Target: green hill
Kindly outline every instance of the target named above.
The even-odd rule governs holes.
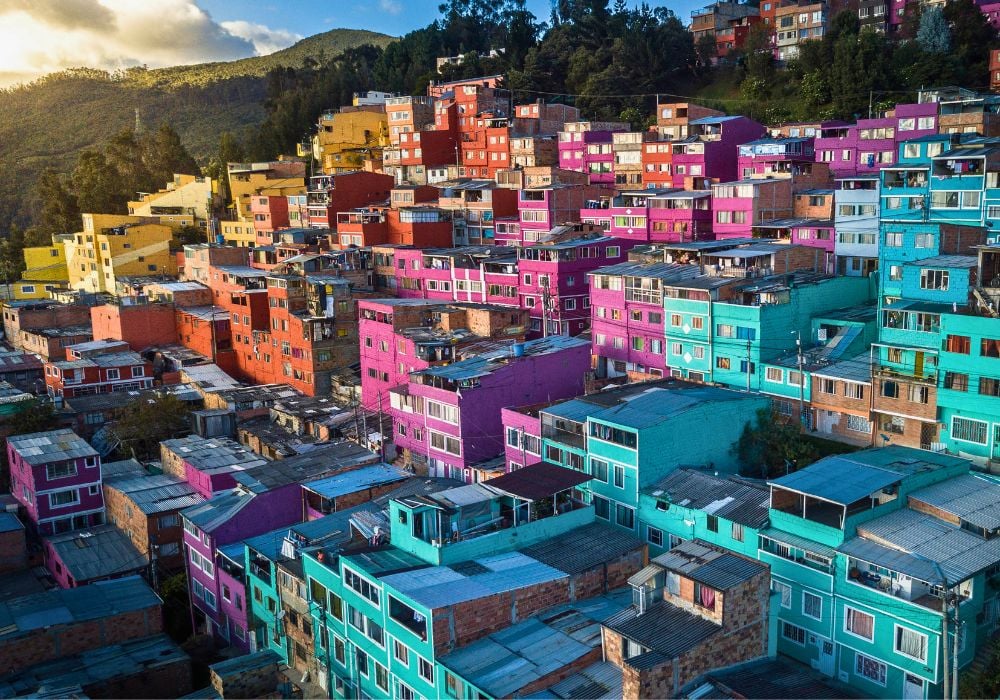
[[[137,109],[142,128],[153,129],[167,121],[179,132],[186,147],[202,163],[217,147],[219,135],[226,130],[238,133],[261,124],[265,116],[266,74],[274,67],[297,67],[334,57],[348,48],[369,44],[385,46],[394,38],[369,31],[338,29],[309,37],[274,54],[228,62],[155,69],[133,69],[113,74],[93,69],[75,69],[49,75],[25,86],[0,91],[0,168],[5,175],[0,180],[0,236],[12,221],[29,225],[33,219],[33,189],[40,173],[49,166],[63,172],[71,171],[81,150],[107,142],[114,134],[135,123]]]

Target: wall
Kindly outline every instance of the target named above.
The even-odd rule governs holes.
[[[174,322],[174,304],[142,304],[133,306],[121,305],[105,305],[91,308],[91,320],[94,339],[101,340],[108,339],[123,340],[129,343],[130,348],[135,351],[141,351],[152,345],[161,345],[176,344],[178,340]]]

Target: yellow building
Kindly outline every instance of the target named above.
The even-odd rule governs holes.
[[[11,285],[13,297],[17,299],[48,299],[49,291],[67,287],[69,280],[64,241],[72,236],[67,235],[53,236],[53,244],[48,246],[26,247],[23,252],[26,267],[21,280]]]
[[[64,245],[70,288],[90,292],[115,291],[117,278],[121,276],[171,275],[177,273],[176,256],[169,250],[174,231],[169,225],[158,223],[156,218],[131,216],[96,214],[83,214],[83,231],[75,234]]]
[[[191,175],[175,174],[173,180],[156,193],[138,193],[138,200],[128,202],[129,215],[148,217],[158,217],[162,223],[178,226],[189,225],[198,225],[205,229],[212,216],[218,197],[218,183],[209,178]]]
[[[317,132],[312,139],[313,158],[320,163],[324,174],[334,174],[338,172],[357,169],[366,158],[381,163],[383,148],[389,145],[387,116],[383,107],[345,107],[338,111],[322,114],[319,120]]]
[[[295,160],[279,160],[270,162],[250,163],[229,163],[227,167],[229,190],[231,199],[230,220],[219,222],[218,233],[226,244],[242,247],[252,247],[256,241],[254,226],[254,213],[251,208],[253,195],[283,196],[305,194],[307,190],[306,185],[306,162]]]

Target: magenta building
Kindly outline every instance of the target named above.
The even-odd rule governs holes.
[[[517,407],[501,408],[501,420],[503,425],[504,443],[504,459],[506,472],[513,471],[542,461],[540,409],[549,406],[550,402]]]
[[[763,177],[795,173],[797,167],[809,165],[815,163],[814,137],[788,137],[786,138],[763,138],[738,146],[738,173],[740,178]]]
[[[389,410],[394,422],[396,444],[409,463],[425,463],[429,475],[472,481],[473,465],[504,455],[505,450],[501,409],[580,395],[584,390],[584,376],[590,368],[590,344],[583,339],[557,335],[526,342],[444,366],[431,368],[411,374],[407,385],[393,390],[393,407]]]
[[[816,249],[821,256],[816,261],[815,269],[824,271],[828,274],[834,274],[836,266],[835,246],[836,242],[835,223],[832,219],[788,218],[768,221],[753,227],[754,235],[764,239],[770,239]]]
[[[629,127],[626,123],[610,122],[569,122],[564,125],[564,130],[559,132],[559,168],[587,173],[591,184],[602,184],[614,186],[614,172],[613,133],[627,131]]]
[[[688,127],[689,138],[673,142],[670,167],[673,187],[691,190],[707,189],[712,182],[735,180],[739,177],[737,154],[739,145],[750,142],[762,136],[765,132],[764,126],[754,120],[741,116],[711,116],[690,121]]]
[[[528,309],[531,319],[531,331],[543,334],[543,318],[549,334],[577,335],[588,329],[590,320],[588,273],[601,267],[625,261],[628,252],[637,242],[608,236],[589,235],[576,238],[518,248],[519,294],[522,308]]]
[[[788,178],[759,178],[720,183],[712,186],[713,216],[713,230],[716,239],[744,238],[751,236],[753,226],[772,220],[790,217],[793,213],[792,180]]]
[[[51,431],[7,437],[7,452],[12,496],[22,505],[32,527],[40,535],[45,536],[98,525],[104,523],[105,509],[102,486],[100,455],[89,444],[68,428]]]
[[[581,209],[585,207],[587,201],[612,196],[614,191],[611,187],[562,183],[555,183],[549,185],[526,188],[519,191],[518,200],[520,244],[529,245],[537,241],[553,228],[562,224],[580,221]]]
[[[666,284],[699,276],[701,272],[698,265],[661,263],[647,264],[628,262],[595,270],[590,276],[591,320],[592,353],[595,359],[598,376],[632,376],[639,380],[668,375],[665,348],[665,321],[663,307],[663,289]]]
[[[690,191],[671,188],[650,189],[625,191],[612,198],[587,202],[588,206],[580,211],[581,221],[598,226],[612,236],[636,242],[679,242],[695,240],[709,240],[713,237],[712,228],[711,191]]]
[[[848,177],[876,173],[883,167],[895,164],[900,142],[932,134],[938,133],[938,105],[932,102],[917,104],[902,104],[889,111],[885,117],[858,120],[857,124],[849,125],[834,124],[822,127],[819,135],[815,140],[815,153],[817,162],[827,162],[834,177]]]

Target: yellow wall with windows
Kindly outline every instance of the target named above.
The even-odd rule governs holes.
[[[70,288],[92,292],[115,291],[118,276],[172,275],[177,273],[176,256],[169,251],[174,229],[170,226],[153,222],[147,217],[92,214],[83,214],[84,230],[72,236],[64,245]],[[119,229],[115,233],[107,229]]]
[[[382,159],[382,149],[389,144],[387,115],[383,112],[367,111],[349,111],[323,115],[320,119],[317,132],[313,139],[313,156],[321,165],[324,172],[330,174],[343,170],[358,168],[364,159],[370,158],[380,163]]]

